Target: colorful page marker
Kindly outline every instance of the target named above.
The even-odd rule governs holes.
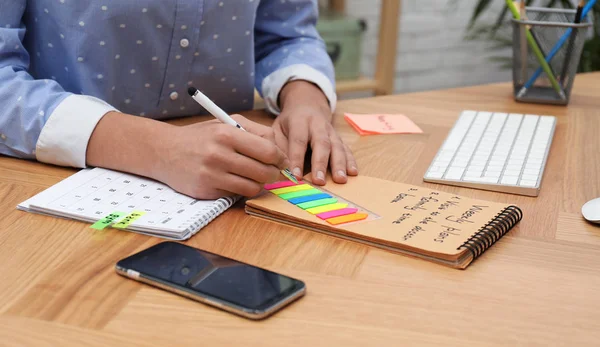
[[[145,212],[135,211],[133,212],[132,212],[116,224],[113,225],[114,228],[123,229],[127,228],[131,223],[138,219],[145,214]]]
[[[319,193],[315,194],[292,198],[288,200],[291,203],[296,205],[307,202],[317,200],[329,198],[333,197],[332,196],[328,194],[324,193]]]
[[[299,207],[306,210],[312,208],[320,206],[329,205],[334,204],[338,202],[338,200],[334,198],[324,198],[326,199],[322,199],[301,203],[296,205]]]
[[[352,207],[348,208],[348,203],[343,202],[339,202],[338,198],[313,187],[313,186],[303,183],[296,184],[289,181],[282,181],[264,185],[264,188],[276,195],[280,198],[289,202],[311,214],[315,215],[319,218],[335,225],[357,221],[366,219],[370,214],[365,213],[358,213],[359,209]]]
[[[329,224],[335,225],[352,222],[362,220],[367,218],[369,214],[363,213],[353,213],[355,214],[351,214],[332,218],[326,220]]]
[[[321,219],[326,220],[331,218],[352,214],[358,212],[358,208],[344,208],[342,209],[325,212],[316,215]]]
[[[396,115],[388,114],[354,114],[346,113],[344,117],[349,124],[361,135],[384,134],[413,133],[422,133],[422,130],[406,116],[400,114]]]
[[[322,192],[316,189],[310,189],[308,190],[304,190],[295,192],[287,193],[279,195],[279,197],[285,200],[289,200],[294,198],[312,195],[319,194]]]
[[[104,217],[96,222],[92,225],[91,224],[91,228],[98,230],[102,230],[114,223],[117,220],[124,216],[127,213],[121,212],[112,212],[112,213]]]
[[[298,184],[295,183],[291,181],[280,181],[282,182],[277,182],[270,184],[265,184],[264,187],[265,190],[271,190],[281,188],[298,185]]]
[[[318,214],[325,212],[336,210],[348,207],[348,203],[335,203],[333,204],[325,205],[307,209],[305,210],[308,212],[315,215]]]
[[[297,185],[281,188],[279,188],[271,190],[271,192],[277,195],[305,190],[314,189],[311,185],[305,184],[299,184],[301,185]]]

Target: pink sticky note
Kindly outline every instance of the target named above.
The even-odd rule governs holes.
[[[344,208],[342,209],[325,212],[318,214],[317,213],[317,217],[324,220],[335,217],[351,214],[355,213],[359,210],[356,208]]]
[[[287,187],[293,186],[297,185],[297,184],[291,181],[279,181],[281,182],[277,182],[270,184],[265,184],[264,187],[265,190],[270,190]]]
[[[422,133],[422,130],[406,116],[399,114],[395,115],[389,114],[354,114],[346,113],[345,116],[346,121],[358,131],[361,135],[380,134],[409,133]]]

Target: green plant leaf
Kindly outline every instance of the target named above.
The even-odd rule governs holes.
[[[492,0],[479,0],[472,14],[469,25],[469,29],[475,22],[478,18],[485,10],[491,4]]]

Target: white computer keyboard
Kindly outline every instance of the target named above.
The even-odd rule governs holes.
[[[424,176],[424,181],[459,186],[532,196],[538,195],[547,158],[554,133],[556,118],[552,116],[546,116],[470,111],[463,111]]]

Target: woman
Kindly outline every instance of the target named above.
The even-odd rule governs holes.
[[[312,179],[317,184],[325,184],[325,173],[330,164],[334,182],[345,183],[348,175],[357,175],[356,162],[331,125],[331,115],[336,103],[333,67],[315,27],[318,14],[317,2],[308,0],[154,0],[136,1],[104,0],[0,0],[0,153],[58,165],[77,167],[96,166],[134,173],[161,181],[181,192],[204,200],[232,194],[251,196],[257,193],[263,183],[278,179],[279,169],[288,166],[297,177],[301,177],[307,146],[311,147]],[[230,113],[252,109],[254,87],[264,96],[268,110],[278,116],[271,129],[236,116],[248,134],[214,120],[179,128],[157,120],[206,113],[185,91],[193,85]]]

